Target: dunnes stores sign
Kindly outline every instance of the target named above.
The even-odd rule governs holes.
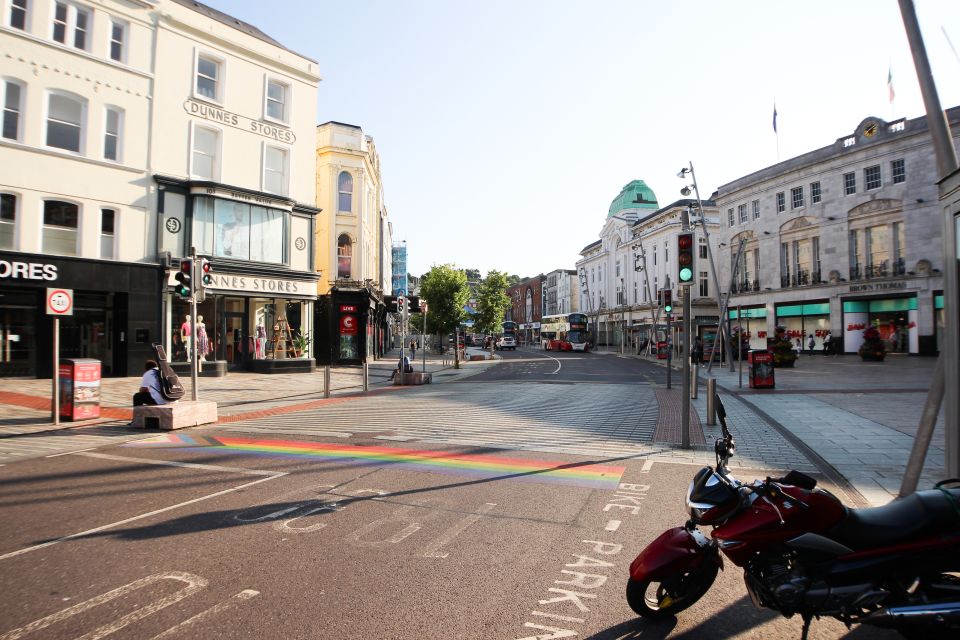
[[[245,275],[212,274],[212,283],[207,287],[211,289],[241,292],[259,293],[280,295],[287,294],[299,296],[315,296],[317,292],[316,282],[285,279],[279,278],[268,278]]]
[[[296,140],[294,133],[287,128],[263,122],[230,112],[212,105],[188,99],[184,103],[184,107],[188,114],[214,122],[249,132],[287,144],[293,144]]]
[[[16,261],[12,261],[4,259],[0,259],[0,279],[23,280],[34,280],[55,281],[58,277],[58,270],[56,265],[43,263]]]

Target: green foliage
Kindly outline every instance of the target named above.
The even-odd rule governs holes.
[[[481,274],[479,269],[469,269],[463,269],[469,283],[470,282],[480,282],[482,279]]]
[[[480,283],[477,289],[477,313],[474,317],[476,332],[484,334],[494,334],[499,333],[501,324],[506,310],[510,305],[510,300],[506,293],[508,285],[507,275],[492,269]]]
[[[520,283],[523,279],[518,276],[513,274],[508,274],[510,275],[506,275],[508,287],[513,286]]]
[[[792,367],[797,357],[793,344],[786,332],[785,327],[779,326],[775,328],[775,336],[772,341],[774,367]]]
[[[427,320],[427,329],[429,333],[444,334],[452,332],[465,318],[464,306],[469,298],[469,290],[465,273],[451,265],[434,265],[423,277],[421,284],[421,298],[426,300],[428,305]]]

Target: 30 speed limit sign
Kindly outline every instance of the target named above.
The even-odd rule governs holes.
[[[73,289],[47,288],[46,305],[46,311],[48,315],[60,316],[73,315]]]

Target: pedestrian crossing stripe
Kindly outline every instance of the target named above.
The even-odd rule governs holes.
[[[173,448],[202,451],[206,453],[241,454],[302,458],[355,464],[384,465],[414,470],[503,479],[558,483],[602,489],[616,489],[626,467],[583,462],[563,462],[532,460],[521,458],[387,447],[275,440],[261,440],[233,437],[201,437],[171,434],[127,444],[124,447],[155,448]]]

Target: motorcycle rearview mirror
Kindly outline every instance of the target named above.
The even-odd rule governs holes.
[[[724,420],[726,416],[726,412],[723,404],[719,395],[720,394],[715,394],[715,398],[716,412],[720,420]]]

